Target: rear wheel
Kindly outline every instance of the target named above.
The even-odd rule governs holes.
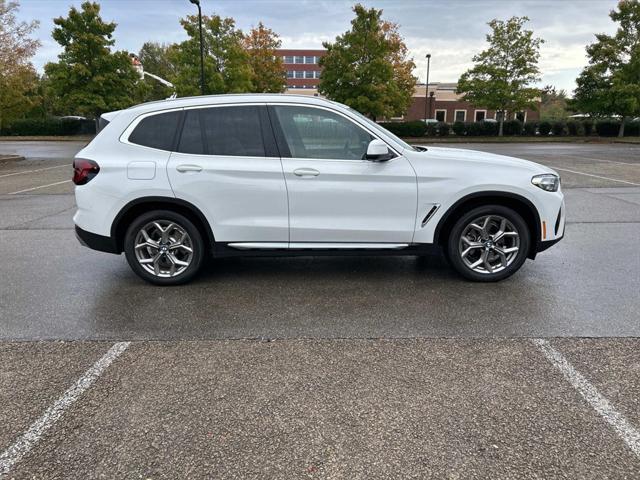
[[[127,260],[134,272],[146,281],[159,285],[176,285],[188,282],[196,275],[202,266],[205,250],[201,234],[195,225],[187,218],[177,213],[170,211],[157,210],[141,215],[132,222],[125,235],[124,248]]]
[[[502,280],[510,276],[518,270],[526,260],[530,245],[530,233],[526,223],[518,213],[509,208],[497,205],[488,205],[476,208],[464,214],[454,225],[447,242],[447,257],[456,271],[468,279],[476,281],[489,282]]]

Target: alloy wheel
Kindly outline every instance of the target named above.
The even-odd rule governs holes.
[[[185,229],[175,222],[168,220],[155,220],[143,226],[136,234],[134,248],[136,259],[142,268],[154,276],[164,278],[175,277],[183,273],[191,264],[193,257],[193,241]]]
[[[472,271],[483,274],[492,274],[502,271],[514,262],[520,248],[520,234],[509,220],[499,215],[484,215],[473,220],[463,228],[458,247],[460,256],[465,265]]]

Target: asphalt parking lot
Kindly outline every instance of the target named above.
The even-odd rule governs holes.
[[[2,142],[0,153],[20,153],[27,160],[0,166],[0,239],[3,255],[0,288],[0,477],[17,478],[555,478],[637,478],[640,474],[640,256],[640,144],[463,144],[454,146],[517,156],[547,164],[562,174],[568,212],[566,238],[504,283],[482,285],[463,282],[438,258],[358,258],[230,259],[214,261],[200,278],[189,286],[159,289],[140,282],[121,258],[84,249],[75,241],[71,219],[74,209],[69,161],[81,143]]]

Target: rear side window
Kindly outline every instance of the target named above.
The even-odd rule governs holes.
[[[184,153],[230,156],[254,156],[265,157],[265,151],[258,107],[254,106],[236,106],[232,107],[221,107],[194,109],[187,111],[178,151]]]
[[[181,112],[175,111],[149,116],[141,120],[127,140],[132,143],[144,146],[168,151],[172,150],[175,136]]]

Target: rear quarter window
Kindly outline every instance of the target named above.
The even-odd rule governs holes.
[[[141,120],[130,135],[127,141],[139,145],[169,151],[173,149],[176,133],[182,111],[175,111],[148,116]]]

